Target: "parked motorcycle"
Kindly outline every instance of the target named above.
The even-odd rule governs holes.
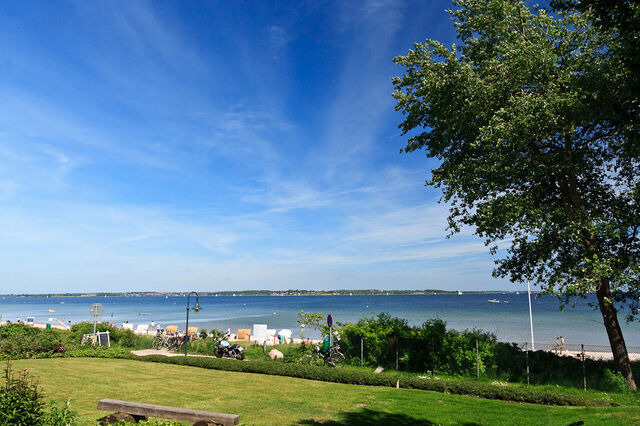
[[[214,355],[219,358],[224,357],[234,358],[239,360],[243,360],[245,356],[244,352],[244,348],[240,345],[236,344],[230,344],[227,340],[219,340],[217,345],[214,350]]]

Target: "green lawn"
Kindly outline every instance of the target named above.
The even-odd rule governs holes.
[[[12,362],[15,369],[27,368],[39,378],[47,398],[59,400],[71,398],[73,408],[78,411],[82,424],[95,424],[94,420],[107,414],[95,409],[98,399],[110,398],[237,414],[243,424],[432,424],[569,424],[580,421],[586,424],[640,424],[640,409],[637,405],[606,408],[584,407],[556,407],[504,402],[416,390],[337,384],[284,377],[210,370],[184,366],[150,363],[128,360],[85,358],[22,360]]]

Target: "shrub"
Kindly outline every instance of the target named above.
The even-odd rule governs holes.
[[[151,348],[152,337],[148,336],[136,335],[133,331],[126,329],[120,329],[110,326],[108,323],[105,322],[96,324],[96,332],[109,332],[111,345],[116,344],[127,348],[144,349]],[[76,345],[80,345],[83,335],[93,333],[93,323],[87,322],[75,323],[71,328],[70,341]]]
[[[0,357],[12,359],[33,357],[37,354],[42,353],[47,353],[51,354],[62,353],[66,352],[66,347],[64,343],[64,332],[59,330],[45,329],[30,327],[20,324],[8,324],[0,327]]]
[[[5,424],[31,426],[65,426],[74,424],[76,413],[70,409],[68,400],[62,408],[58,408],[55,402],[51,401],[47,406],[42,400],[44,395],[39,388],[37,382],[25,371],[16,374],[12,371],[10,362],[8,360],[5,369],[5,384],[0,390],[0,424]]]
[[[409,377],[396,374],[376,374],[372,372],[352,369],[339,369],[269,361],[240,362],[228,359],[177,357],[167,357],[159,355],[140,357],[129,355],[124,358],[152,362],[192,366],[209,369],[285,376],[331,382],[351,384],[395,387],[399,383],[399,387],[435,391],[454,394],[477,396],[483,398],[551,405],[582,406],[606,406],[606,402],[580,396],[564,394],[559,392],[545,389],[495,385],[476,381],[451,380],[432,378]]]
[[[5,383],[4,387],[0,388],[0,424],[31,425],[39,424],[41,420],[44,404],[41,400],[42,395],[37,383],[24,371],[16,374],[12,371],[9,361],[7,361],[5,372]]]
[[[495,365],[494,353],[491,348],[496,342],[495,335],[477,330],[466,331],[447,330],[445,322],[440,319],[433,319],[425,322],[419,327],[410,327],[406,320],[392,317],[387,313],[381,313],[377,317],[360,319],[357,323],[342,324],[340,331],[343,340],[341,345],[351,362],[359,363],[361,338],[365,348],[364,364],[370,366],[395,367],[396,350],[398,351],[400,369],[411,371],[437,371],[448,374],[458,374],[467,375],[476,373],[476,341],[478,341],[480,371],[484,372]]]

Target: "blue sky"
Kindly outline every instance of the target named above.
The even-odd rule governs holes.
[[[407,52],[415,41],[433,38],[452,44],[456,36],[445,10],[451,5],[447,1],[221,2],[30,2],[4,2],[0,15],[0,277],[4,293],[158,290],[193,290],[379,288],[516,289],[511,283],[491,278],[492,260],[482,242],[468,231],[446,240],[446,206],[436,203],[441,193],[423,185],[432,164],[421,154],[398,154],[405,141],[397,127],[403,116],[395,111],[390,78],[403,72],[391,59]]]

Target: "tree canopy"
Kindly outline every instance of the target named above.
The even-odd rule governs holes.
[[[443,200],[450,205],[449,227],[454,233],[470,225],[499,258],[493,275],[517,281],[533,279],[544,291],[569,298],[595,292],[617,364],[631,387],[635,387],[617,313],[625,305],[629,321],[637,314],[640,285],[640,151],[634,121],[628,119],[630,70],[615,52],[619,37],[614,31],[594,23],[592,11],[568,8],[554,12],[540,7],[528,8],[523,2],[506,0],[458,0],[450,12],[461,44],[448,46],[432,39],[418,44],[407,54],[393,59],[406,70],[403,76],[394,78],[396,109],[406,114],[399,128],[410,136],[404,151],[424,150],[427,156],[440,160],[426,184],[443,189]]]

